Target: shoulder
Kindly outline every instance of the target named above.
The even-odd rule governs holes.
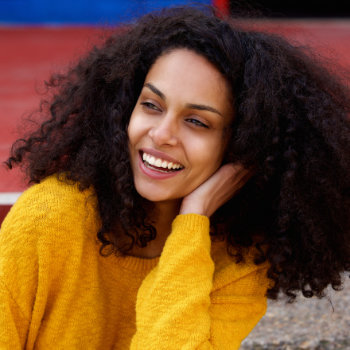
[[[13,208],[14,211],[22,210],[26,211],[30,214],[40,213],[45,212],[46,214],[59,211],[60,212],[70,211],[70,209],[79,209],[84,206],[88,198],[94,196],[94,192],[90,188],[86,190],[80,191],[78,183],[75,183],[57,175],[53,175],[46,178],[39,183],[32,186],[23,193],[15,204]]]
[[[85,224],[90,226],[98,221],[97,208],[97,201],[93,190],[91,189],[80,191],[78,184],[66,180],[55,175],[53,175],[34,185],[24,192],[16,202],[3,222],[1,227],[0,242],[8,239],[20,241],[26,240],[35,240],[44,237],[48,235],[53,236],[59,232],[61,236],[83,230],[80,226]]]

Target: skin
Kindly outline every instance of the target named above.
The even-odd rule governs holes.
[[[143,88],[131,116],[128,130],[130,155],[135,187],[140,195],[155,204],[154,220],[158,237],[145,248],[133,248],[132,255],[147,257],[159,256],[170,230],[173,219],[179,214],[195,213],[209,217],[241,188],[247,180],[249,172],[238,164],[229,164],[221,166],[227,142],[228,128],[233,119],[232,98],[229,86],[223,75],[205,58],[192,51],[185,49],[176,49],[159,57],[149,71],[146,77]],[[184,168],[170,178],[158,179],[147,175],[142,169],[140,155],[145,149],[147,153],[159,152],[163,159],[172,158]]]

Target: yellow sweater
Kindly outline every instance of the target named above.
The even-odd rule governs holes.
[[[266,276],[266,265],[256,266],[252,263],[235,264],[226,252],[224,242],[210,242],[208,217],[193,214],[181,215],[174,220],[172,233],[167,240],[160,258],[146,259],[132,257],[100,256],[96,235],[100,222],[96,207],[96,200],[91,189],[80,192],[77,186],[61,182],[54,177],[49,177],[40,184],[33,186],[22,195],[3,222],[0,235],[0,349],[137,349],[141,350],[180,349],[238,349],[241,342],[264,314],[266,309],[266,300],[264,296],[268,283]]]

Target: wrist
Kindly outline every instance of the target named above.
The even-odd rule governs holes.
[[[196,214],[206,216],[208,216],[206,212],[202,206],[194,205],[182,205],[180,209],[179,214]]]

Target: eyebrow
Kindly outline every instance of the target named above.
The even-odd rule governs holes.
[[[223,117],[223,115],[216,109],[212,107],[206,105],[198,104],[187,104],[186,106],[191,109],[201,110],[208,111],[215,113]]]
[[[223,117],[223,115],[216,109],[212,107],[206,105],[200,104],[186,104],[186,107],[190,109],[200,110],[212,112],[217,114]],[[145,87],[149,88],[152,92],[159,96],[159,97],[165,101],[166,99],[165,95],[157,88],[153,85],[150,83],[145,83],[144,86]]]
[[[157,95],[165,101],[166,99],[165,95],[158,89],[153,85],[150,83],[146,83],[145,82],[144,87],[148,87],[151,91]]]

